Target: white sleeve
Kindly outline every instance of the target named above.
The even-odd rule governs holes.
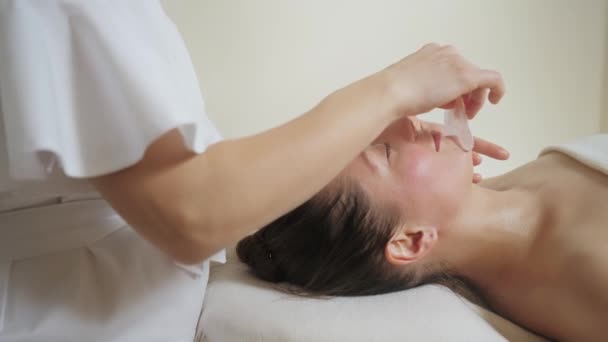
[[[0,119],[4,120],[6,145],[11,177],[18,180],[44,179],[56,164],[69,177],[91,177],[116,171],[134,164],[141,159],[147,146],[158,137],[174,128],[179,129],[186,145],[196,153],[202,153],[207,146],[222,139],[205,114],[198,83],[188,52],[178,32],[157,1],[145,0],[0,0]]]

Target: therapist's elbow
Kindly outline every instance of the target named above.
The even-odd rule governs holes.
[[[163,246],[167,253],[177,262],[182,264],[191,265],[198,264],[206,260],[219,251],[224,248],[224,239],[221,234],[221,228],[205,219],[204,213],[191,210],[180,210],[171,214],[169,220],[164,220],[166,226],[170,227],[171,233],[170,241]]]

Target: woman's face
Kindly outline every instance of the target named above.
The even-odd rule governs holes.
[[[457,213],[464,198],[468,195],[472,188],[471,182],[473,170],[470,152],[465,152],[450,138],[443,137],[437,126],[411,118],[405,118],[388,127],[383,133],[344,170],[342,174],[348,176],[361,184],[368,193],[374,203],[386,203],[398,206],[410,224],[430,224],[440,226],[447,222]]]

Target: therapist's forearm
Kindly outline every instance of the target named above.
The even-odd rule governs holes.
[[[163,201],[160,206],[170,205],[174,214],[179,215],[175,220],[177,226],[192,244],[190,250],[181,250],[185,254],[181,259],[185,262],[196,262],[235,242],[305,201],[330,181],[395,118],[379,87],[369,88],[369,82],[361,82],[356,86],[343,89],[330,96],[309,112],[281,126],[251,137],[224,141],[211,146],[205,153],[189,160],[159,177],[156,181],[163,194]],[[369,92],[377,92],[376,96],[370,96]]]

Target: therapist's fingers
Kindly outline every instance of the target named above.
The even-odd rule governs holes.
[[[487,91],[489,89],[488,99],[492,104],[496,104],[501,100],[505,93],[505,88],[504,81],[501,74],[498,71],[481,69],[476,72],[475,79],[474,89],[472,90],[470,99],[472,102],[470,111],[467,107],[467,115],[469,119],[474,118],[484,104]]]
[[[480,154],[476,152],[473,152],[472,155],[472,160],[473,166],[477,166],[481,164],[482,160],[482,158]]]
[[[477,183],[481,182],[483,178],[482,178],[481,174],[477,173],[474,173],[473,176],[473,180],[472,178],[473,183]]]
[[[454,107],[456,102],[456,100],[452,101],[446,104],[439,106],[439,108],[444,109],[450,109]]]
[[[504,81],[500,73],[496,71],[490,70],[479,70],[479,82],[475,90],[480,89],[489,89],[490,91],[488,96],[488,100],[493,104],[497,104],[501,100],[505,93],[505,86]]]
[[[484,104],[488,91],[486,88],[478,88],[471,93],[466,99],[465,101],[466,113],[469,118],[472,118],[480,111]]]
[[[509,153],[507,150],[500,146],[480,138],[474,137],[474,144],[473,151],[491,158],[499,160],[505,160],[509,158]]]
[[[439,108],[444,109],[451,109],[455,107],[457,103],[461,98],[460,97],[446,104],[439,106]],[[464,99],[464,95],[462,98]]]
[[[467,109],[467,115],[471,120],[477,114],[485,102],[486,93],[489,101],[493,104],[497,104],[501,100],[505,93],[505,85],[502,76],[499,72],[493,70],[477,69],[469,78],[472,89],[469,93],[463,94],[461,97],[465,100],[465,104],[472,101],[474,102],[470,105],[471,109]],[[453,108],[458,98],[440,106],[440,108],[447,109]]]

